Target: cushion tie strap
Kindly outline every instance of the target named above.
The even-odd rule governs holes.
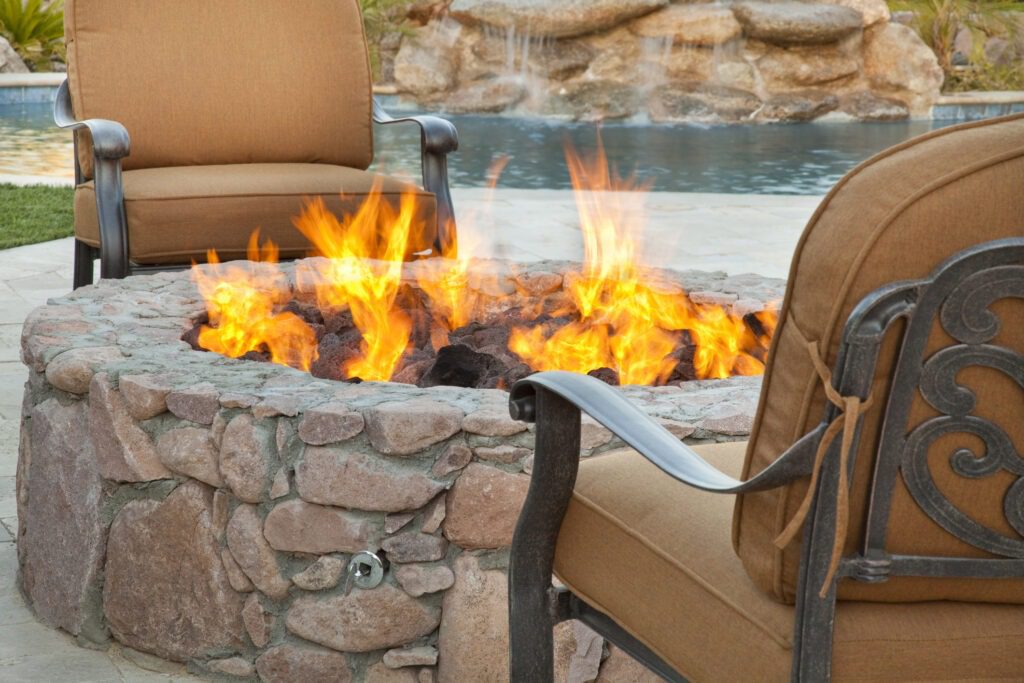
[[[846,539],[849,513],[848,464],[858,420],[873,404],[873,395],[864,400],[856,396],[841,396],[833,385],[831,372],[822,359],[816,342],[807,342],[806,347],[825,390],[828,400],[840,410],[840,414],[831,422],[823,434],[816,453],[809,486],[801,504],[794,516],[775,540],[775,545],[781,549],[790,543],[805,522],[816,490],[824,458],[836,436],[841,432],[842,436],[840,452],[839,477],[836,505],[836,517],[835,534],[829,568],[818,597],[824,598],[837,570]]]

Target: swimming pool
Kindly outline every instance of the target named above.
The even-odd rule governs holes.
[[[823,121],[797,124],[716,126],[607,123],[600,128],[610,163],[622,173],[637,172],[638,178],[652,182],[655,191],[817,195],[825,193],[846,171],[873,154],[916,135],[950,123],[935,121],[876,123]],[[597,127],[593,124],[494,116],[450,116],[460,133],[460,150],[450,157],[450,175],[453,186],[484,186],[488,169],[497,155],[507,154],[510,159],[498,182],[499,187],[534,189],[564,189],[570,186],[563,156],[563,143],[570,142],[582,152],[595,149]],[[50,104],[0,105],[0,174],[26,174],[69,178],[73,176],[71,135],[52,126]],[[416,178],[419,173],[419,134],[414,126],[390,126],[377,128],[375,169]]]

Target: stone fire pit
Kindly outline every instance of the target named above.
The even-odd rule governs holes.
[[[508,418],[505,391],[381,383],[350,384],[320,379],[279,365],[235,360],[191,349],[180,337],[205,310],[187,273],[164,273],[89,286],[32,312],[24,327],[21,351],[31,373],[24,399],[18,477],[20,586],[39,619],[94,645],[111,643],[189,665],[197,673],[276,681],[497,681],[507,679],[505,594],[507,550],[531,472],[533,437],[526,425]],[[693,442],[742,438],[751,427],[760,381],[757,377],[622,389],[681,438]],[[599,680],[637,680],[633,664],[618,650],[608,654],[596,634],[572,622],[559,628],[560,678]],[[750,276],[689,272],[673,276],[693,295],[748,308],[781,297],[783,282]],[[383,553],[390,565],[380,586],[343,595],[343,570],[352,553],[367,549]],[[605,428],[584,421],[583,457],[621,446]],[[508,276],[500,267],[487,286],[506,287],[552,267],[541,262]]]

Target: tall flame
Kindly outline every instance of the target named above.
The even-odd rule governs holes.
[[[508,347],[533,368],[540,370],[558,369],[586,373],[603,368],[614,369],[623,384],[664,384],[680,360],[672,354],[683,346],[683,331],[697,347],[693,364],[699,378],[720,378],[735,374],[760,374],[764,365],[748,352],[760,346],[741,319],[719,307],[695,305],[681,292],[662,291],[647,280],[639,264],[639,232],[643,225],[642,201],[648,185],[613,175],[599,140],[598,153],[588,163],[569,146],[565,151],[579,215],[584,249],[584,262],[580,275],[566,279],[566,290],[581,319],[571,322],[548,334],[543,326],[513,328]]]
[[[775,324],[775,312],[757,314],[761,329],[752,331],[740,317],[719,306],[695,304],[679,288],[663,286],[640,262],[646,184],[611,173],[599,139],[598,155],[587,161],[568,148],[566,154],[580,222],[584,254],[582,269],[563,278],[565,295],[553,320],[546,316],[530,327],[513,327],[507,346],[534,370],[560,369],[586,373],[609,367],[623,384],[659,384],[667,382],[680,362],[692,362],[697,377],[715,378],[763,372],[762,358]],[[473,321],[493,305],[473,280],[490,274],[476,262],[481,235],[470,228],[486,222],[470,214],[461,216],[459,251],[416,263],[416,281],[429,302],[425,318],[412,289],[402,289],[404,260],[422,235],[429,234],[416,193],[402,193],[397,208],[385,198],[379,180],[356,211],[337,218],[318,197],[309,201],[294,222],[323,258],[302,261],[295,270],[299,289],[313,292],[322,314],[349,312],[361,338],[359,351],[340,368],[346,377],[374,381],[390,380],[410,345],[415,315],[418,340],[427,321],[434,350],[449,344],[448,333]],[[317,359],[317,336],[311,326],[285,308],[292,293],[286,277],[277,267],[278,248],[269,242],[260,248],[257,230],[249,241],[248,264],[220,264],[214,251],[209,254],[210,267],[192,269],[207,306],[210,323],[199,330],[199,346],[234,358],[261,351],[275,362],[309,370]],[[539,315],[550,303],[538,298],[521,307],[522,321]],[[499,158],[489,171],[491,191],[507,158]]]
[[[416,280],[431,301],[435,316],[450,332],[471,322],[479,303],[474,291],[469,288],[469,268],[479,249],[478,233],[471,228],[480,223],[480,217],[471,213],[463,214],[460,224],[461,229],[457,254],[441,254],[441,259],[432,259],[421,264]],[[485,204],[489,205],[499,178],[509,160],[508,155],[500,155],[492,161],[487,173],[487,192]]]
[[[215,251],[208,251],[208,268],[193,267],[192,275],[207,306],[209,324],[200,328],[199,343],[203,348],[231,357],[240,357],[250,352],[269,352],[272,362],[308,371],[316,357],[316,338],[312,329],[292,312],[275,312],[285,303],[290,290],[285,277],[276,266],[278,259],[278,248],[270,239],[260,248],[258,228],[251,234],[247,248],[248,263],[221,264]]]
[[[408,345],[411,328],[409,317],[394,305],[401,281],[403,262],[410,235],[423,229],[414,193],[403,193],[397,211],[384,199],[378,182],[359,209],[340,220],[328,210],[320,198],[311,199],[294,223],[327,261],[307,261],[300,265],[299,281],[312,284],[321,310],[351,310],[354,325],[362,335],[361,353],[345,363],[344,371],[348,377],[372,381],[389,380]]]

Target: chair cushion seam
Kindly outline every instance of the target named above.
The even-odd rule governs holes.
[[[575,588],[571,582],[567,581],[560,575],[555,573],[559,580],[570,589],[572,593],[576,595],[589,605],[607,616],[628,633],[641,642],[663,660],[671,665],[688,679],[693,679],[683,671],[684,667],[673,657],[662,651],[648,640],[616,620],[602,602],[593,598],[588,594]],[[793,648],[783,645],[781,648],[784,653],[791,653]]]
[[[887,639],[877,638],[835,640],[835,644],[868,643],[932,643],[970,641],[984,641],[996,639],[1012,639],[1019,640],[1024,639],[1024,634],[997,634],[999,635],[979,636],[972,636],[937,638],[891,638]]]
[[[790,640],[786,638],[780,638],[764,624],[741,610],[738,605],[724,595],[702,577],[698,575],[663,551],[645,536],[632,529],[621,520],[609,511],[599,506],[579,492],[574,491],[573,497],[578,499],[581,503],[611,522],[621,530],[640,541],[642,545],[651,551],[662,560],[688,576],[705,591],[747,621],[763,632],[777,644],[786,649],[792,649]]]
[[[333,197],[337,196],[346,197],[345,193],[332,192],[278,193],[269,192],[265,193],[250,193],[246,194],[240,193],[209,195],[193,195],[170,197],[152,197],[124,198],[125,203],[178,201],[228,199],[235,198],[290,197]],[[390,198],[413,194],[420,197],[432,198],[436,195],[419,189],[408,191],[391,191],[378,193],[380,196]],[[371,191],[360,191],[347,194],[349,196],[371,196]],[[78,188],[90,192],[95,192],[94,188],[83,185]]]

